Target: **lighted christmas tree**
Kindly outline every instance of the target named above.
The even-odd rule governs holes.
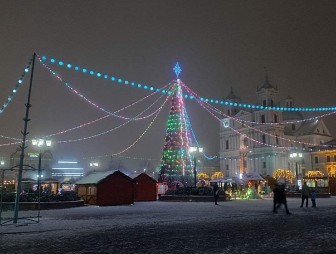
[[[159,178],[159,182],[166,182],[170,186],[174,185],[174,183],[179,182],[186,186],[193,186],[193,178],[192,161],[190,156],[189,149],[191,142],[190,126],[188,124],[182,90],[179,79],[178,78],[173,87],[171,106],[167,124],[166,135],[161,162],[161,168]],[[181,70],[177,63],[174,69],[177,79]]]

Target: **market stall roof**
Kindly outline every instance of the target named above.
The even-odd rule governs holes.
[[[214,182],[221,183],[232,182],[236,183],[240,183],[240,180],[236,177],[222,177],[224,178],[219,178],[211,180],[210,179],[210,183],[216,183]]]
[[[242,180],[247,181],[263,181],[265,180],[259,173],[255,172],[248,172],[250,173],[246,173],[242,175]]]
[[[79,180],[80,181],[75,182],[75,184],[96,184],[107,177],[108,176],[112,174],[117,171],[106,171],[102,172],[95,172],[88,175]]]

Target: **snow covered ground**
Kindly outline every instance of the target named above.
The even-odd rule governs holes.
[[[272,199],[256,200],[241,200],[222,202],[216,207],[214,203],[188,202],[138,202],[133,205],[104,207],[90,206],[58,210],[41,210],[40,223],[32,223],[21,218],[17,224],[7,223],[0,227],[0,253],[164,253],[268,253],[272,252],[283,253],[336,253],[336,197],[317,199],[317,208],[300,208],[300,199],[288,199],[288,206],[293,215],[286,215],[284,209],[280,209],[277,215],[272,213]],[[19,211],[19,217],[25,217],[37,215],[37,211]],[[1,217],[13,217],[13,212],[4,212]]]

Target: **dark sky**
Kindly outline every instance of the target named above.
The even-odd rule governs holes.
[[[221,98],[227,95],[231,85],[236,93],[246,103],[256,103],[256,89],[264,80],[266,65],[272,85],[278,86],[282,101],[289,93],[294,99],[295,105],[308,107],[335,106],[336,82],[336,1],[310,1],[304,0],[282,1],[197,1],[193,0],[169,1],[158,0],[146,1],[76,1],[28,1],[0,0],[0,71],[1,103],[5,100],[34,52],[133,81],[158,87],[163,86],[174,79],[173,67],[177,60],[183,68],[181,79],[195,91],[204,97]],[[55,133],[95,119],[104,115],[74,95],[37,63],[32,94],[31,120],[29,124],[29,138]],[[145,90],[130,88],[51,65],[67,80],[91,99],[112,112],[147,95]],[[81,158],[89,156],[100,156],[121,151],[130,144],[144,131],[150,120],[130,124],[117,131],[90,140],[55,145],[52,150],[56,158]],[[190,100],[186,102],[192,124],[199,140],[207,152],[216,155],[219,149],[219,122]],[[134,147],[122,155],[128,156],[159,159],[164,141],[165,129],[169,108],[165,107],[149,131]],[[27,80],[4,113],[0,117],[0,135],[21,138],[28,84]],[[121,121],[111,118],[73,132],[53,137],[54,140],[66,140],[89,136],[113,128]],[[16,149],[16,145],[0,147],[0,156],[7,156]],[[335,135],[335,115],[325,119],[331,132]],[[148,104],[144,103],[124,114],[132,115],[143,110]],[[6,139],[1,139],[1,143],[8,143]]]

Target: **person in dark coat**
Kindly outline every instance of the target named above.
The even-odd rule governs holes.
[[[314,189],[311,191],[311,195],[312,207],[316,207],[316,191]]]
[[[302,199],[301,206],[299,207],[303,208],[304,203],[306,200],[306,208],[308,208],[308,200],[310,193],[309,187],[308,186],[306,182],[305,181],[303,187],[302,185],[302,190],[301,195]]]
[[[215,203],[215,205],[218,205],[217,200],[218,202],[219,194],[219,187],[217,183],[218,182],[216,182],[213,188]]]
[[[280,182],[279,183],[278,182],[273,190],[274,195],[273,202],[273,213],[277,213],[277,209],[281,207],[282,203],[285,207],[286,214],[291,214],[289,211],[287,204],[285,188],[285,184]]]

